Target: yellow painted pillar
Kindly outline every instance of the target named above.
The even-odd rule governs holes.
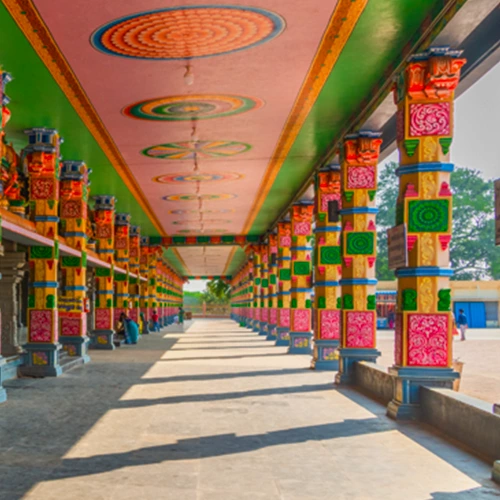
[[[253,331],[258,332],[260,331],[260,319],[261,311],[260,304],[261,274],[261,268],[262,264],[261,262],[260,245],[253,246],[253,321],[252,323]]]
[[[341,294],[340,281],[342,274],[342,262],[340,210],[341,206],[341,182],[340,165],[331,164],[321,169],[316,175],[315,188],[315,301],[314,346],[311,367],[315,369],[330,370],[338,370],[338,347],[340,342],[341,328]]]
[[[269,271],[268,267],[269,263],[268,246],[264,244],[260,246],[261,274],[260,305],[260,318],[259,335],[263,335],[267,336],[268,321],[269,321],[268,315],[269,311],[268,307],[269,279]]]
[[[94,329],[91,334],[91,343],[90,348],[95,349],[114,349],[113,338],[114,332],[113,317],[113,303],[114,285],[113,278],[114,256],[114,233],[115,211],[115,198],[111,196],[99,195],[101,196],[94,196],[95,203],[94,208],[95,236],[97,253],[101,260],[107,263],[111,267],[106,267],[96,268],[95,272],[96,280],[96,303],[94,315]]]
[[[354,363],[358,361],[368,361],[375,362],[380,353],[376,348],[376,286],[377,282],[375,272],[376,250],[376,214],[377,164],[382,140],[378,132],[365,131],[346,136],[342,153],[342,226],[343,256],[341,281],[343,313],[339,371],[336,378],[337,383],[352,383]]]
[[[61,201],[60,213],[61,221],[61,231],[67,245],[81,252],[81,256],[63,256],[60,260],[62,279],[58,301],[60,341],[66,351],[70,356],[81,357],[84,362],[91,361],[88,355],[87,314],[89,307],[87,296],[87,241],[86,226],[88,205],[89,185],[88,176],[90,172],[84,162],[64,161],[62,166],[60,191]]]
[[[141,324],[140,313],[140,226],[130,226],[129,243],[129,271],[137,276],[135,277],[129,276],[129,293],[130,297],[129,310],[129,317],[139,325]]]
[[[395,364],[390,373],[395,376],[395,396],[388,408],[388,414],[395,418],[416,418],[419,412],[420,385],[450,387],[458,375],[452,368],[452,321],[451,305],[449,245],[452,233],[452,193],[450,187],[450,175],[454,166],[448,161],[453,131],[454,92],[459,82],[461,68],[466,61],[460,57],[461,52],[441,47],[431,49],[412,57],[398,79],[395,94],[400,165],[396,172],[399,179],[399,193],[396,211],[396,225],[406,224],[407,236],[408,265],[397,269],[398,287],[395,346]]]
[[[288,346],[290,342],[290,338],[289,334],[290,328],[291,270],[291,249],[292,242],[291,229],[291,221],[280,221],[278,225],[278,283],[277,299],[278,304],[277,319],[277,333],[276,346]]]
[[[292,257],[291,264],[291,275],[290,328],[290,342],[288,354],[311,354],[312,324],[311,291],[311,282],[312,270],[311,259],[312,249],[311,245],[312,233],[313,202],[298,202],[293,205],[291,225],[292,239],[291,253]]]
[[[130,302],[129,291],[129,247],[130,243],[129,236],[131,215],[127,213],[115,213],[115,262],[117,267],[125,270],[125,273],[114,272],[114,325],[118,324],[121,313],[125,313],[128,315]]]
[[[35,128],[24,131],[28,136],[29,144],[24,150],[25,165],[29,176],[29,193],[30,215],[35,224],[37,232],[41,235],[55,240],[53,246],[33,246],[29,248],[30,288],[28,299],[28,342],[24,347],[26,351],[25,365],[21,368],[23,375],[36,376],[58,376],[63,372],[59,363],[59,352],[61,348],[59,341],[59,323],[57,303],[59,247],[57,240],[58,235],[59,209],[60,137],[55,129]]]
[[[268,297],[268,301],[267,305],[269,309],[268,315],[267,340],[273,341],[277,341],[277,308],[278,304],[277,285],[278,263],[277,259],[278,245],[278,238],[276,234],[270,234],[267,247],[268,251],[269,280]]]
[[[149,296],[149,237],[141,237],[140,256],[140,276],[147,279],[145,281],[141,280],[140,283],[140,310],[143,317],[143,329],[142,333],[146,334],[150,333],[151,326],[151,316],[152,312],[150,307]]]

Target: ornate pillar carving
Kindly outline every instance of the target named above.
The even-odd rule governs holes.
[[[63,373],[59,361],[59,353],[61,346],[59,339],[57,296],[58,283],[57,276],[59,256],[59,245],[57,239],[53,247],[35,246],[29,248],[30,286],[28,305],[28,343],[24,346],[27,352],[25,363],[21,370],[24,375],[35,376],[57,376]],[[56,130],[41,128],[25,130],[29,143],[24,150],[24,156],[29,178],[30,215],[34,221],[38,233],[48,238],[55,239],[58,235],[59,213],[59,174],[60,138]]]
[[[149,302],[149,237],[141,237],[140,256],[140,272],[141,276],[147,279],[144,281],[140,280],[140,310],[143,317],[143,334],[149,334],[150,332],[151,310]]]
[[[311,278],[312,274],[311,257],[312,249],[311,245],[312,233],[313,202],[300,202],[293,205],[291,226],[292,236],[291,257],[291,279],[290,324],[290,342],[288,354],[311,354],[312,322],[311,293]]]
[[[253,249],[253,289],[254,287],[253,296],[253,331],[258,332],[260,331],[260,319],[261,315],[260,302],[261,273],[261,261],[260,246],[256,245]]]
[[[63,256],[60,261],[62,276],[62,285],[59,292],[59,319],[60,341],[65,351],[71,356],[78,356],[85,362],[91,361],[88,355],[87,318],[88,307],[86,279],[87,267],[87,241],[86,228],[88,193],[88,178],[89,172],[84,162],[64,161],[61,170],[61,208],[60,212],[61,222],[61,232],[69,246],[81,252],[81,256]]]
[[[341,326],[341,296],[340,279],[342,275],[340,210],[341,206],[341,182],[340,165],[330,165],[321,169],[316,176],[315,193],[315,295],[314,349],[311,367],[317,369],[338,370],[338,354],[337,350],[340,342]]]
[[[267,340],[273,341],[277,341],[277,305],[278,301],[277,290],[277,280],[278,264],[277,259],[278,245],[277,240],[278,238],[276,234],[270,234],[268,242],[268,255],[269,277],[268,300],[267,306],[268,308],[268,315]]]
[[[342,277],[341,281],[343,314],[339,372],[336,377],[337,383],[350,383],[353,375],[354,362],[364,360],[374,362],[380,354],[376,347],[376,286],[377,282],[375,274],[376,246],[376,212],[377,165],[381,142],[380,133],[367,131],[346,136],[342,156],[342,210],[343,242]]]
[[[398,79],[395,94],[400,165],[396,172],[399,179],[399,193],[396,212],[396,225],[406,224],[407,232],[408,266],[395,270],[398,281],[395,350],[395,365],[390,371],[395,377],[395,394],[387,413],[394,418],[414,418],[419,415],[419,385],[451,387],[453,380],[459,376],[452,368],[452,330],[450,277],[453,273],[449,266],[449,247],[452,231],[452,194],[450,188],[450,174],[454,167],[448,160],[453,131],[454,92],[459,82],[461,68],[466,61],[460,57],[461,52],[439,47],[413,56]]]
[[[291,270],[291,253],[290,248],[292,243],[291,228],[291,221],[280,221],[278,224],[278,279],[277,302],[278,306],[277,315],[277,333],[276,346],[288,346],[290,342],[290,338],[289,334],[290,328]]]
[[[268,245],[262,244],[264,245],[260,245],[261,271],[261,282],[260,305],[261,312],[260,315],[260,320],[259,335],[268,335],[268,330],[267,332],[269,318],[268,317],[269,312],[268,308],[269,280],[269,264]]]
[[[126,274],[114,272],[114,326],[119,320],[120,315],[124,313],[128,314],[129,304],[129,247],[130,243],[129,238],[130,220],[131,216],[127,213],[115,213],[115,260],[116,266],[126,271]]]
[[[140,243],[140,226],[130,226],[129,245],[129,266],[130,272],[136,275],[136,277],[129,277],[129,289],[130,299],[129,310],[130,318],[140,325]]]
[[[113,314],[113,298],[114,288],[113,277],[114,255],[114,241],[115,197],[103,195],[94,197],[95,203],[94,207],[95,233],[95,237],[97,248],[97,253],[101,260],[109,264],[110,268],[101,267],[95,269],[96,283],[96,301],[94,315],[94,328],[91,334],[91,343],[90,348],[95,349],[114,349],[113,337],[114,333]]]

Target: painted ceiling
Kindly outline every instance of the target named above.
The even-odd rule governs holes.
[[[276,219],[320,161],[324,161],[334,143],[360,109],[404,57],[404,49],[420,37],[427,20],[434,18],[446,2],[439,0],[343,0],[333,1],[251,0],[200,4],[191,1],[139,0],[32,0],[2,0],[0,23],[0,64],[16,78],[9,86],[12,116],[8,138],[21,145],[23,128],[35,126],[55,126],[66,139],[61,152],[66,159],[84,159],[92,169],[92,194],[117,194],[119,210],[127,210],[148,235],[180,235],[263,234]],[[219,275],[235,271],[245,256],[240,248],[229,247],[169,250],[167,256],[185,275]]]

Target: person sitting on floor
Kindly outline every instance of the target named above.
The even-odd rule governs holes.
[[[122,312],[120,316],[120,322],[124,324],[125,340],[125,344],[137,344],[139,336],[139,329],[138,325],[135,321],[128,317],[126,313]]]

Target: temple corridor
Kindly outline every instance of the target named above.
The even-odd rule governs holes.
[[[3,406],[0,424],[0,499],[173,499],[177,500],[278,499],[465,499],[500,497],[498,488],[490,481],[491,465],[468,455],[422,424],[396,422],[385,417],[386,408],[351,389],[334,387],[332,372],[309,371],[310,355],[285,356],[286,350],[229,320],[196,320],[185,334],[171,332],[174,327],[143,337],[137,346],[123,346],[115,351],[94,351],[91,364],[77,368],[57,378],[11,380],[5,384],[10,396]]]

